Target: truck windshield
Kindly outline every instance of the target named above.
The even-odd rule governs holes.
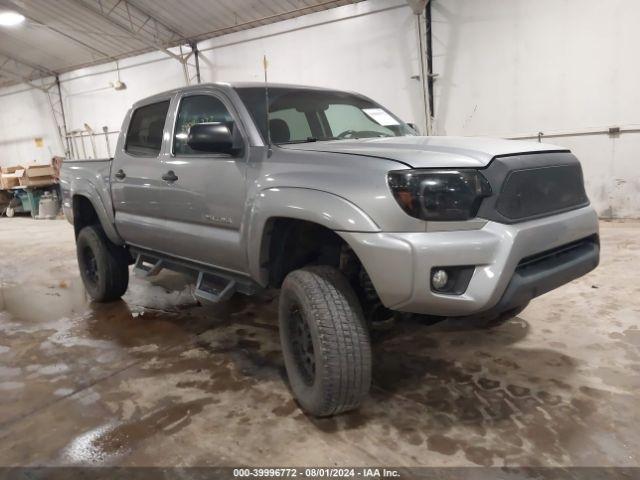
[[[268,87],[269,107],[269,135],[273,144],[297,143],[332,140],[404,136],[417,134],[412,128],[381,106],[362,96],[338,91],[279,87]],[[265,112],[265,87],[238,87],[236,91],[252,116],[264,139],[267,139],[267,122]]]

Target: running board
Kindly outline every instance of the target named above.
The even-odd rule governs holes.
[[[196,281],[194,296],[203,303],[216,303],[227,300],[236,292],[248,295],[256,294],[263,289],[260,285],[248,277],[232,272],[201,264],[196,263],[146,250],[133,246],[130,251],[135,260],[133,270],[136,275],[144,278],[156,275],[163,269],[179,272],[187,275]]]
[[[194,295],[198,300],[209,303],[218,303],[229,299],[236,291],[236,280],[225,278],[220,276],[208,273],[200,272],[198,273],[198,276]]]
[[[145,277],[149,277],[157,275],[163,268],[163,263],[162,259],[155,258],[138,254],[135,262],[133,270],[136,276]]]

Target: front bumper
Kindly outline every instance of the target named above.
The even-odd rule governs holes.
[[[407,312],[449,316],[463,316],[491,310],[505,311],[583,275],[597,266],[599,255],[597,243],[598,223],[596,212],[590,206],[540,219],[510,225],[489,221],[483,228],[476,230],[406,233],[371,233],[339,232],[359,257],[371,279],[383,304],[390,309]],[[464,293],[457,295],[437,293],[431,290],[430,275],[432,267],[475,266],[474,272]],[[576,251],[569,255],[546,256],[526,271],[518,267],[522,260],[588,237],[596,238],[595,247]]]

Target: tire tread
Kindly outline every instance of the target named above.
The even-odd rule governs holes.
[[[100,226],[94,225],[84,227],[79,233],[77,241],[78,249],[78,261],[81,266],[81,249],[83,245],[88,244],[94,251],[94,255],[99,255],[103,257],[104,272],[99,272],[104,276],[105,282],[95,291],[89,292],[93,299],[98,302],[107,302],[116,300],[122,297],[127,290],[129,278],[128,263],[125,250],[112,243],[108,238]]]
[[[368,393],[371,381],[371,350],[369,337],[359,302],[347,280],[339,270],[329,266],[312,266],[291,272],[284,281],[283,288],[287,288],[294,283],[302,287],[311,306],[311,311],[318,330],[321,346],[319,354],[327,368],[323,369],[323,398],[320,407],[312,413],[318,416],[335,415],[358,407]]]

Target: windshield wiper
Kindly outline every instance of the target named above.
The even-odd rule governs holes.
[[[336,137],[316,138],[318,137],[308,137],[305,139],[297,140],[293,140],[282,142],[273,142],[279,145],[284,144],[289,144],[310,143],[320,141],[338,140],[338,138]]]
[[[282,142],[274,142],[277,144],[290,144],[305,143],[309,143],[318,141],[318,139],[314,137],[307,137],[307,139],[295,140],[288,141]]]

